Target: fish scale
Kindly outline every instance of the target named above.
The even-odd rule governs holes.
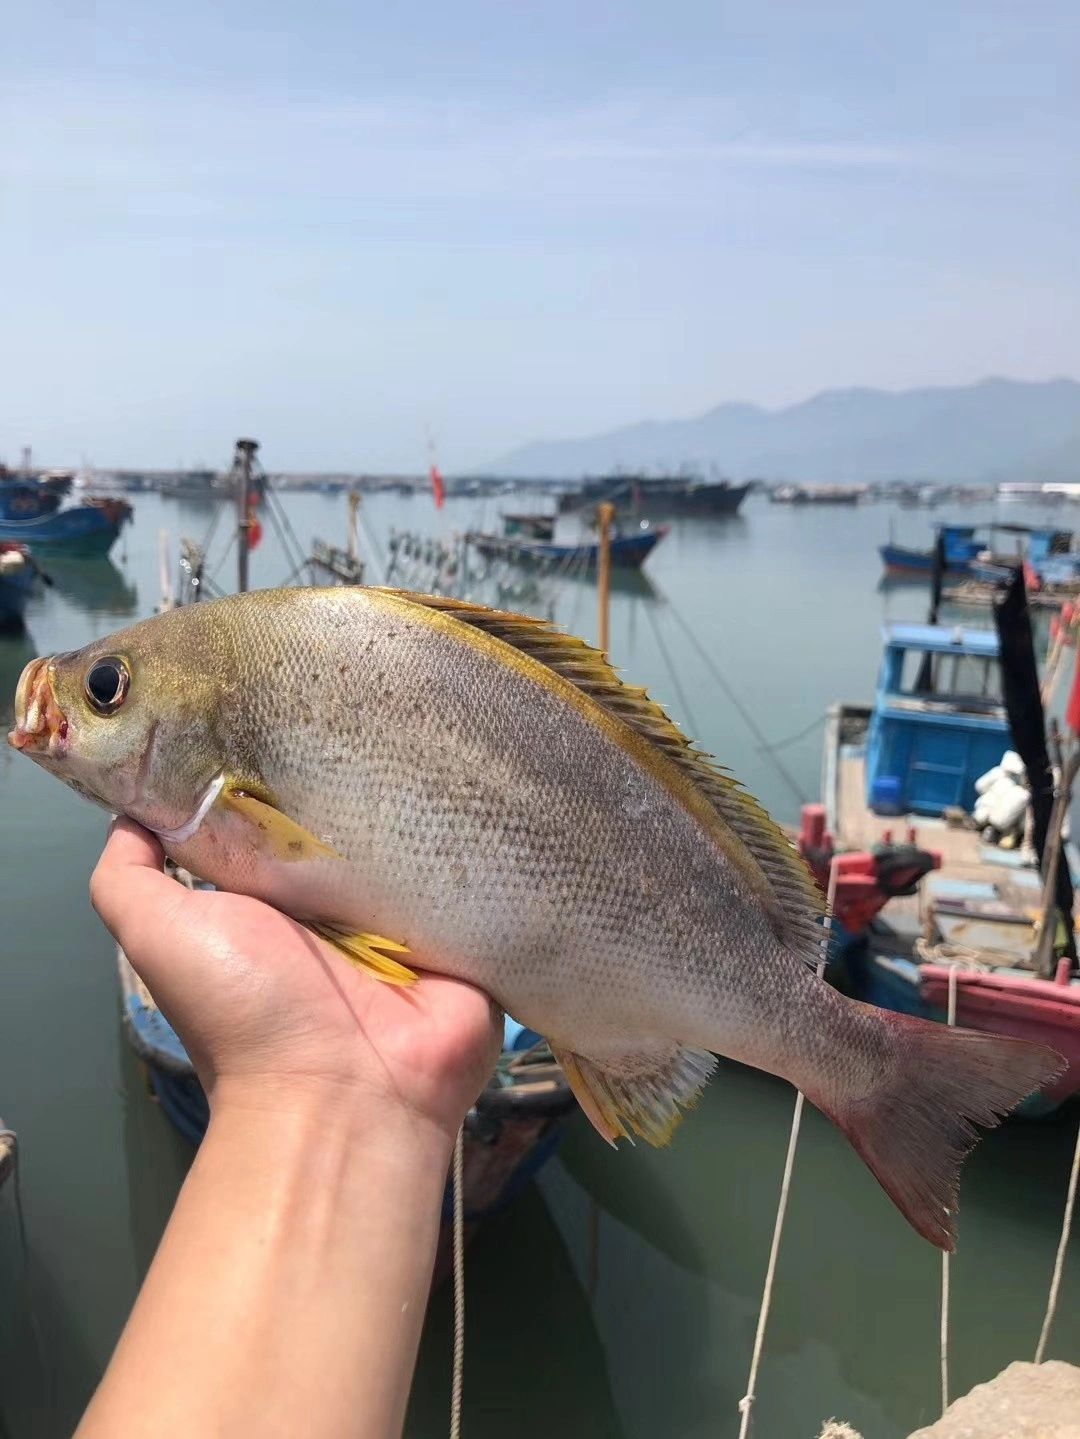
[[[732,778],[694,748],[644,692],[623,685],[598,652],[541,622],[439,597],[360,589],[259,591],[160,615],[72,654],[32,664],[20,683],[12,743],[69,783],[157,832],[176,861],[221,887],[261,898],[325,934],[349,960],[392,984],[413,981],[412,965],[472,981],[550,1041],[587,1115],[607,1140],[634,1133],[663,1144],[722,1054],[788,1078],[840,1126],[910,1221],[932,1242],[951,1248],[959,1164],[975,1137],[973,1123],[990,1124],[1061,1070],[1059,1057],[1039,1046],[939,1027],[869,1008],[835,992],[816,977],[822,898],[786,838]],[[96,712],[86,677],[104,663],[96,688],[106,695],[118,664],[129,680],[115,712]]]

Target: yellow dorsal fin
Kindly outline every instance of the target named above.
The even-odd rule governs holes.
[[[388,589],[385,593],[445,613],[508,644],[566,678],[609,713],[643,736],[686,776],[748,850],[776,898],[783,928],[781,938],[811,966],[818,963],[821,938],[819,919],[824,910],[823,896],[801,857],[778,826],[747,791],[709,755],[695,747],[644,689],[623,684],[603,653],[544,620],[490,608],[459,599]]]

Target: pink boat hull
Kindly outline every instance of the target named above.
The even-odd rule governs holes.
[[[1065,978],[1051,981],[1004,972],[978,973],[960,970],[957,975],[957,1023],[972,1029],[1037,1041],[1057,1050],[1069,1063],[1063,1077],[1042,1094],[1043,1101],[1055,1106],[1080,1091],[1080,981]],[[920,969],[920,993],[928,1005],[945,1013],[948,1006],[949,966],[926,964]]]

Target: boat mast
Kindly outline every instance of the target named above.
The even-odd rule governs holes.
[[[598,537],[598,648],[606,655],[609,647],[609,609],[611,553],[611,532],[616,507],[610,502],[605,501],[599,504],[597,511]]]
[[[248,589],[249,563],[250,497],[253,461],[259,447],[258,442],[252,439],[239,439],[236,443],[236,453],[234,461],[234,473],[236,477],[238,564],[238,592],[244,592]]]
[[[357,526],[358,512],[360,504],[360,492],[354,489],[349,491],[347,502],[348,506],[348,557],[354,565],[358,558],[358,545]]]

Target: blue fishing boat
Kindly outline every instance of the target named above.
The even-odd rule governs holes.
[[[564,544],[474,532],[470,532],[466,538],[479,553],[488,558],[499,558],[522,564],[565,564],[567,568],[591,570],[598,565],[599,545],[595,542]],[[626,535],[615,535],[610,542],[611,564],[616,567],[639,570],[668,530],[668,526],[651,526],[644,522],[639,530]]]
[[[37,519],[55,512],[59,507],[63,492],[53,486],[44,484],[36,478],[12,476],[0,473],[0,521],[7,522]]]
[[[1006,711],[1000,644],[997,632],[929,625],[892,625],[885,630],[883,657],[874,705],[836,704],[829,713],[824,746],[822,815],[815,826],[805,820],[799,846],[822,886],[835,858],[838,878],[829,977],[848,993],[876,1006],[940,1021],[946,1017],[951,968],[955,968],[957,1022],[971,1028],[1034,1039],[1054,1047],[1071,1062],[1063,1077],[1026,1107],[1031,1113],[1053,1108],[1080,1090],[1080,979],[1070,958],[1052,956],[1049,970],[1038,969],[1038,923],[1043,884],[1036,855],[1014,840],[1006,849],[969,819],[976,797],[975,781],[996,767],[1014,743]],[[895,861],[894,873],[878,874],[883,854]],[[1066,846],[1071,868],[1077,856]]]
[[[502,516],[504,536],[519,537],[543,541],[551,541],[554,535],[556,519],[554,515],[538,512],[504,512]]]
[[[975,781],[998,762],[1012,740],[1002,699],[997,636],[992,631],[929,625],[893,625],[886,630],[883,660],[867,738],[866,801],[874,813],[940,815],[950,806],[970,811],[975,801]]]
[[[495,1072],[465,1120],[464,1191],[466,1224],[473,1225],[504,1207],[553,1153],[561,1134],[562,1120],[576,1105],[573,1094],[546,1044],[534,1032],[507,1018],[504,1023],[503,1049]],[[124,1028],[134,1051],[144,1063],[151,1091],[174,1128],[192,1145],[199,1145],[209,1123],[209,1103],[182,1043],[119,947],[117,953]],[[437,1279],[445,1272],[453,1198],[448,1189],[444,1199],[444,1221],[436,1270]],[[181,870],[175,877],[189,885],[195,882]]]
[[[940,535],[943,543],[946,576],[952,578],[969,575],[972,565],[986,548],[986,544],[976,538],[976,526],[949,525],[940,527]],[[932,579],[935,565],[935,548],[916,550],[890,542],[878,548],[887,578]]]
[[[0,542],[0,632],[16,632],[22,629],[26,605],[33,590],[38,571],[26,547],[12,542]]]
[[[131,520],[132,508],[126,501],[116,498],[89,500],[80,505],[28,518],[0,518],[0,540],[13,540],[30,545],[35,552],[52,552],[73,555],[105,555],[111,549],[124,525]]]

